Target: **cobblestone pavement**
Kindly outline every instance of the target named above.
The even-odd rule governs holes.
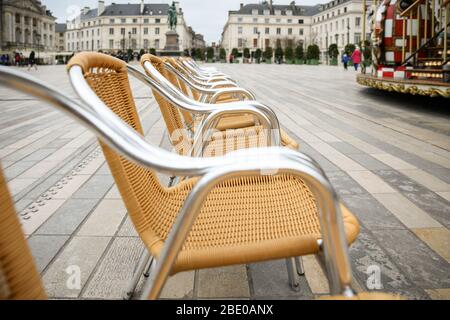
[[[274,108],[282,125],[301,145],[301,150],[315,158],[323,167],[343,200],[359,219],[362,226],[360,237],[350,251],[356,286],[367,291],[368,267],[380,266],[383,290],[402,294],[411,298],[450,299],[450,112],[448,100],[412,97],[376,91],[356,85],[354,72],[326,66],[228,65],[215,65],[239,81],[241,85],[254,91],[260,101]],[[102,154],[92,134],[61,113],[32,98],[0,87],[0,158],[30,245],[48,292],[51,298],[120,299],[125,285],[143,248],[127,215]],[[328,292],[327,283],[315,257],[304,257],[306,276],[302,278],[300,292],[292,292],[287,283],[284,261],[278,261],[183,273],[170,279],[161,298],[310,299]],[[149,90],[133,81],[133,90],[149,142],[169,148],[163,121]],[[30,73],[74,96],[63,66],[42,67]],[[66,285],[69,266],[79,266],[81,271],[81,289],[71,289]]]

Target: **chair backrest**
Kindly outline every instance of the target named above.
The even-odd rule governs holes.
[[[139,133],[144,134],[132,94],[128,76],[126,63],[113,57],[100,53],[84,52],[73,57],[68,64],[68,70],[75,66],[80,66],[88,84],[101,100],[115,113]],[[140,236],[144,230],[151,233],[153,223],[158,223],[153,220],[149,220],[148,216],[142,212],[153,213],[149,216],[157,216],[162,213],[158,208],[161,204],[165,189],[160,183],[156,175],[152,170],[144,168],[124,158],[100,141],[104,154],[131,218]],[[165,235],[148,235],[158,241]]]
[[[24,235],[7,186],[1,167],[0,168],[0,300],[9,299],[22,300],[47,299],[41,280],[40,276],[37,270],[30,250],[28,246]]]
[[[177,107],[174,106],[153,89],[152,91],[154,96],[159,106],[168,130],[170,137],[173,137],[176,130],[185,130],[185,125],[183,121],[182,115]],[[157,57],[150,54],[146,54],[141,57],[141,62],[142,66],[147,61],[151,63],[159,73],[167,79],[173,83],[174,83],[175,79],[170,76],[169,72],[165,69],[163,60]],[[193,120],[191,116],[187,116],[188,112],[182,112],[185,118],[186,124]],[[177,144],[176,141],[172,141],[173,146]],[[148,74],[151,78],[153,76]],[[179,85],[174,85],[177,87]]]
[[[186,70],[177,60],[178,59],[173,58],[169,57],[171,58],[166,58],[165,61],[185,76],[190,77],[190,75]],[[190,88],[190,91],[194,100],[199,101],[200,97],[200,93],[196,90],[194,88]],[[179,87],[182,91],[184,93],[189,96],[189,91],[183,81],[178,81],[179,83]]]

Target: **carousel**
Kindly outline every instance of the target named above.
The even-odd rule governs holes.
[[[450,98],[450,49],[448,45],[449,31],[449,10],[450,0],[375,0],[369,10],[364,4],[364,15],[370,17],[372,52],[372,67],[363,69],[363,73],[357,76],[357,82],[362,85],[378,89],[416,95],[422,95],[434,97],[439,96]]]

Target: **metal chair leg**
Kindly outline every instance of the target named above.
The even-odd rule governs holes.
[[[300,290],[300,284],[297,272],[296,270],[297,270],[295,258],[288,258],[284,261],[286,261],[286,265],[288,274],[289,284],[291,287],[291,289],[297,292]]]
[[[139,261],[135,268],[134,272],[132,277],[128,283],[126,290],[126,291],[123,297],[125,300],[129,300],[132,298],[140,278],[149,263],[150,263],[151,266],[151,262],[153,259],[148,252],[146,248],[144,251],[141,256]]]
[[[305,274],[305,272],[302,257],[296,257],[295,260],[297,274],[300,276],[304,276]]]
[[[143,276],[147,278],[150,276],[152,264],[153,263],[153,259],[150,259],[147,263],[145,268],[144,271]]]

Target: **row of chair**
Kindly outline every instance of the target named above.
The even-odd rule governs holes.
[[[331,294],[347,298],[393,298],[386,295],[358,295],[352,287],[352,276],[347,247],[356,240],[360,227],[355,217],[339,200],[332,186],[317,162],[296,150],[299,145],[281,127],[273,110],[256,101],[253,93],[238,86],[237,82],[217,70],[204,68],[185,58],[166,58],[144,55],[141,60],[141,69],[109,56],[98,53],[80,53],[71,59],[67,69],[71,83],[82,102],[72,100],[57,90],[14,70],[0,67],[0,84],[34,95],[67,113],[96,133],[108,164],[135,228],[146,248],[126,289],[126,297],[131,298],[142,274],[148,275],[141,298],[157,299],[169,275],[184,271],[286,258],[290,287],[298,289],[298,276],[304,273],[300,257],[316,253],[322,262],[330,284]],[[13,210],[11,199],[1,200],[0,224],[0,298],[5,291],[12,298],[43,298],[44,294],[36,271],[30,270],[30,255]],[[150,87],[162,114],[175,152],[170,152],[149,144],[144,138],[143,128],[135,105],[129,80],[131,75]],[[173,176],[169,186],[162,185],[156,175],[157,171]],[[2,177],[2,188],[7,188]],[[9,194],[2,190],[2,196]]]

